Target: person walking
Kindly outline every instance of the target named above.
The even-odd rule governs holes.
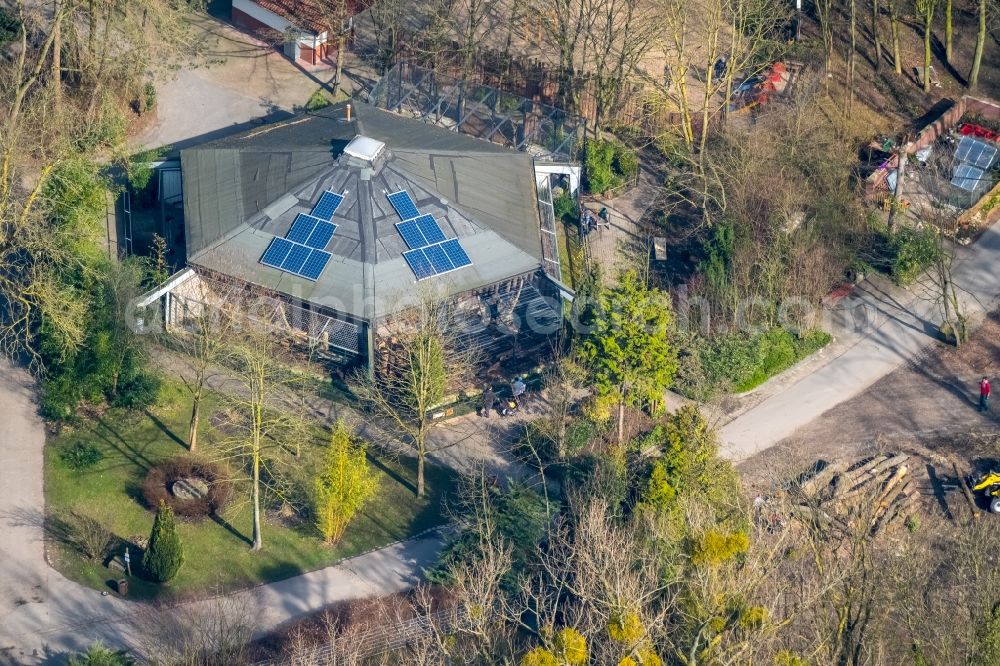
[[[495,402],[495,395],[491,385],[486,385],[483,395],[482,414],[485,418],[489,418],[491,409]]]
[[[988,379],[985,375],[979,384],[980,388],[980,392],[979,411],[984,412],[988,410],[988,403],[991,390],[990,384]]]

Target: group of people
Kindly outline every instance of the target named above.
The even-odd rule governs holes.
[[[517,376],[510,386],[511,397],[507,398],[497,397],[491,384],[487,384],[484,388],[481,412],[485,418],[489,418],[491,410],[495,411],[501,416],[507,416],[517,411],[527,389],[526,385],[521,376]]]
[[[582,214],[580,222],[581,233],[585,236],[597,229],[599,225],[610,226],[609,214],[607,207],[602,207],[596,216],[590,208],[584,208]]]

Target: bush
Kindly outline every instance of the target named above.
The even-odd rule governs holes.
[[[894,282],[902,286],[912,284],[938,257],[939,252],[936,237],[936,232],[929,227],[919,230],[907,227],[901,229],[890,237],[890,246],[893,253],[890,266],[890,274]]]
[[[53,421],[70,421],[75,417],[77,408],[81,397],[77,385],[70,376],[64,374],[45,380],[42,385],[42,392],[39,411],[43,418]]]
[[[614,155],[613,145],[606,141],[590,140],[585,143],[584,152],[584,172],[587,189],[591,194],[598,194],[617,186],[620,181],[616,179],[612,166]]]
[[[155,86],[152,82],[145,82],[143,89],[143,113],[148,113],[155,110],[157,102],[157,90]]]
[[[116,392],[111,399],[112,406],[134,409],[142,409],[150,407],[157,403],[162,382],[158,376],[146,372],[142,372],[131,377],[120,380]]]
[[[638,157],[635,152],[622,145],[616,145],[613,165],[617,173],[623,178],[627,180],[633,179],[637,175],[639,167]]]
[[[161,502],[157,510],[146,551],[143,558],[143,568],[147,575],[156,582],[166,582],[174,578],[182,565],[184,560],[183,548],[176,527],[173,512],[169,506]]]
[[[623,145],[599,139],[586,141],[584,148],[584,169],[585,183],[588,193],[599,194],[619,186],[626,180],[634,178],[638,171],[638,159],[635,153]]]
[[[17,38],[21,28],[21,23],[18,17],[5,7],[0,6],[0,47],[4,46]]]
[[[333,544],[341,539],[347,526],[357,513],[377,491],[379,483],[367,460],[365,446],[354,443],[353,438],[342,423],[338,422],[331,436],[331,440],[314,480],[313,493],[313,503],[316,526],[327,544]]]
[[[576,199],[568,192],[564,191],[558,196],[553,201],[555,215],[557,220],[570,223],[577,223],[579,216],[579,208]]]
[[[94,466],[104,458],[103,453],[93,445],[83,442],[78,442],[72,446],[64,449],[59,453],[59,457],[62,463],[68,468],[77,471],[88,469]]]
[[[125,115],[112,94],[108,93],[101,102],[98,112],[93,120],[82,125],[75,139],[75,146],[83,155],[101,148],[114,147],[123,143],[127,134],[127,121]]]
[[[331,103],[325,95],[322,89],[318,89],[310,96],[305,105],[305,109],[308,111],[316,111],[327,107],[331,105]]]
[[[737,333],[718,336],[698,348],[699,362],[687,362],[690,374],[701,371],[710,385],[717,386],[728,384],[734,392],[746,392],[785,370],[830,342],[830,335],[822,331],[809,331],[797,335],[783,328],[777,327],[756,335]]]
[[[164,503],[178,515],[187,518],[204,518],[211,514],[220,512],[231,499],[232,489],[228,474],[222,466],[192,457],[182,456],[164,462],[150,469],[141,485],[141,492],[148,508],[155,509]],[[186,499],[175,496],[171,491],[174,482],[186,478],[200,478],[208,484],[208,491],[205,497],[193,499]]]
[[[547,465],[559,462],[558,442],[553,438],[551,431],[543,422],[530,422],[525,425],[525,429],[521,436],[513,445],[512,452],[528,466],[537,466],[539,458],[543,464]],[[566,457],[571,458],[581,451],[596,435],[596,425],[587,418],[577,418],[566,424],[564,445]]]
[[[86,653],[71,656],[68,661],[68,666],[133,666],[136,662],[123,651],[113,651],[104,647],[99,641],[90,646]]]
[[[117,537],[101,523],[97,520],[85,514],[74,511],[63,513],[56,513],[46,517],[45,524],[45,531],[47,535],[70,547],[84,557],[93,561],[101,561],[114,549],[118,542]]]

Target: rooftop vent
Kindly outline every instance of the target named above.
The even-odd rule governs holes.
[[[350,156],[369,163],[374,162],[384,151],[386,147],[385,143],[365,136],[358,135],[345,147],[344,152]]]

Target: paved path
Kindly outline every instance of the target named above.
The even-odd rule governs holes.
[[[936,326],[941,320],[939,307],[917,288],[910,290],[893,289],[875,282],[864,282],[841,306],[844,310],[860,314],[861,331],[846,332],[850,342],[823,367],[767,398],[723,427],[721,433],[724,454],[737,461],[743,460],[775,444],[838,404],[853,397],[903,364],[916,359],[925,348],[936,340]],[[996,225],[986,231],[974,245],[959,249],[953,272],[954,282],[967,292],[962,295],[972,321],[981,321],[984,312],[991,310],[1000,295],[1000,271],[996,268],[1000,255],[1000,229]]]
[[[620,196],[606,201],[596,198],[585,203],[595,215],[603,208],[608,208],[609,226],[602,225],[586,237],[591,260],[601,267],[606,282],[614,283],[617,277],[616,270],[643,265],[650,250],[648,236],[641,232],[639,224],[644,214],[656,201],[662,188],[656,177],[645,169],[641,169],[638,185],[627,190]]]

